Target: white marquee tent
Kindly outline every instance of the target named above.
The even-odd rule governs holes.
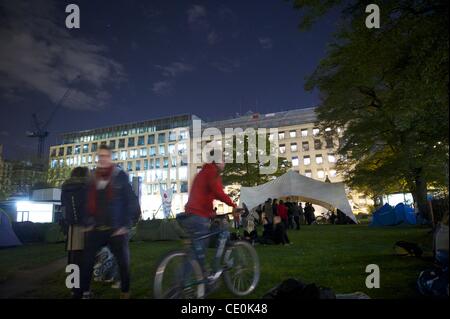
[[[300,174],[294,171],[290,171],[272,181],[253,187],[241,187],[240,196],[240,202],[246,204],[249,209],[252,209],[260,204],[264,203],[269,198],[277,198],[293,196],[299,197],[301,201],[307,201],[324,207],[331,210],[336,209],[340,210],[354,221],[357,222],[350,205],[345,192],[344,183],[330,183],[318,181]]]

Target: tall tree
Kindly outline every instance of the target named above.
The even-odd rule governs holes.
[[[449,85],[448,0],[398,1],[381,0],[377,2],[381,12],[379,29],[370,29],[365,26],[366,6],[373,1],[355,1],[321,0],[312,2],[308,0],[295,0],[295,7],[306,13],[300,25],[305,28],[334,6],[343,6],[342,24],[327,54],[305,84],[307,89],[319,89],[321,93],[321,102],[317,111],[319,123],[322,127],[344,128],[339,154],[338,169],[343,173],[349,185],[373,194],[379,194],[396,190],[410,190],[421,213],[427,213],[427,188],[431,186],[446,186],[446,177],[448,173]]]
[[[260,185],[286,173],[292,165],[286,158],[278,156],[277,143],[271,142],[268,135],[266,135],[265,147],[264,151],[259,144],[259,139],[256,140],[256,146],[249,142],[249,137],[246,135],[241,138],[233,138],[232,153],[228,155],[233,159],[232,163],[227,163],[222,174],[223,178],[223,182],[225,186],[238,185],[248,187]],[[271,154],[276,156],[276,168],[274,172],[270,174],[261,173],[261,167],[268,164],[261,161],[260,154]],[[239,198],[239,191],[235,189],[229,195],[235,199]],[[238,156],[243,154],[243,160],[241,164],[237,160]],[[251,159],[256,157],[256,162]]]

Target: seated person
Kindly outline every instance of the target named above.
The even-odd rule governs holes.
[[[275,244],[283,244],[283,245],[287,244],[291,244],[287,235],[286,229],[280,217],[275,215],[274,220],[274,232],[273,239]]]

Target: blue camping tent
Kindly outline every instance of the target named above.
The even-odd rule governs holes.
[[[17,246],[22,245],[22,244],[13,231],[11,222],[7,214],[1,210],[0,211],[0,248],[7,247]]]
[[[417,223],[415,214],[412,208],[402,203],[400,203],[393,207],[386,203],[386,204],[373,213],[372,221],[369,226],[375,227],[380,226],[389,226],[403,224],[410,224],[414,225]]]

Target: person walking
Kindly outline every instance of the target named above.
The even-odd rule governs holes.
[[[268,198],[265,203],[264,206],[264,213],[268,223],[271,224],[273,224],[273,213],[272,202],[271,198]]]
[[[292,203],[293,215],[293,219],[295,224],[295,228],[296,230],[300,230],[300,212],[299,207],[296,201]]]
[[[85,235],[85,225],[87,213],[87,206],[86,208],[89,175],[89,171],[87,167],[75,167],[72,171],[70,176],[63,184],[61,188],[61,206],[64,220],[68,227],[66,246],[66,250],[68,251],[68,264],[75,264],[81,269],[82,257],[85,241],[84,239]],[[73,297],[79,296],[80,294],[79,288],[74,288],[72,291]]]
[[[128,175],[122,170],[113,164],[111,151],[107,145],[101,144],[97,152],[98,160],[98,164],[93,177],[89,184],[87,201],[88,205],[87,209],[89,217],[89,229],[86,233],[86,239],[81,274],[81,290],[83,294],[83,298],[89,299],[91,296],[90,287],[96,255],[100,248],[108,245],[116,260],[119,267],[120,277],[121,299],[128,299],[130,288],[130,264],[129,241],[128,233],[130,228],[138,215],[141,213],[138,200],[130,185]]]
[[[282,200],[280,200],[279,204],[277,207],[277,217],[278,215],[281,219],[285,227],[285,229],[288,229],[288,212],[287,208]]]

